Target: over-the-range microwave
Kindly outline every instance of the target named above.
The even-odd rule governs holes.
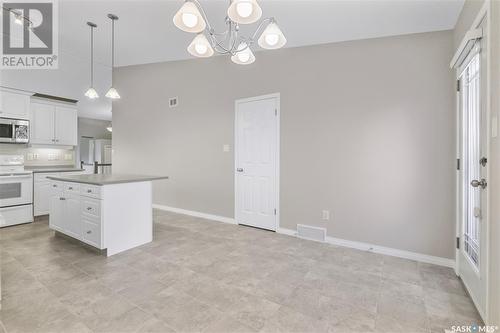
[[[11,143],[24,144],[29,142],[29,121],[27,120],[20,119],[0,118],[0,143]]]

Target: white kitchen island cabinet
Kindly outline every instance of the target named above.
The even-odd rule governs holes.
[[[49,224],[50,228],[101,250],[106,250],[106,255],[110,256],[152,241],[153,226],[152,209],[152,185],[150,181],[169,178],[131,175],[100,174],[69,176],[48,177],[51,181],[51,191]]]

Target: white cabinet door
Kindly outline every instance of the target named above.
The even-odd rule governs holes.
[[[47,181],[42,182],[34,182],[34,216],[37,216],[49,214],[50,208],[51,188],[51,184]]]
[[[73,108],[55,106],[55,143],[61,145],[70,145],[77,146],[77,110]]]
[[[30,144],[54,144],[55,142],[54,132],[55,116],[55,107],[51,105],[47,104],[31,102],[31,137]]]
[[[67,195],[65,192],[65,208],[64,213],[65,227],[64,232],[68,235],[81,240],[82,228],[81,224],[80,201],[80,195]]]
[[[50,209],[49,224],[50,228],[62,232],[65,230],[64,215],[65,201],[62,196],[62,192],[56,191],[51,191],[50,204]]]
[[[25,94],[6,91],[1,90],[0,93],[0,117],[12,118],[23,119],[29,119],[29,107],[30,99],[29,95]]]

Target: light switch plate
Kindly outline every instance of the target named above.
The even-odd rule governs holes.
[[[228,144],[224,144],[223,147],[223,152],[229,152],[230,150],[230,145]]]

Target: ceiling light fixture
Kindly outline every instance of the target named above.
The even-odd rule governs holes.
[[[111,65],[112,71],[114,68],[114,29],[115,21],[119,19],[117,15],[111,14],[106,15],[111,19],[112,23],[112,44],[111,51],[112,49],[111,56]],[[121,97],[118,92],[113,86],[113,83],[105,96],[108,98],[113,99],[120,99]]]
[[[84,95],[90,99],[95,99],[99,98],[99,96],[97,92],[94,88],[94,61],[93,57],[94,53],[94,29],[98,27],[97,26],[96,24],[91,22],[87,22],[87,24],[90,28],[90,44],[91,54],[90,65],[91,63],[90,70],[90,86]]]
[[[281,30],[273,17],[262,20],[251,37],[244,37],[239,35],[240,24],[250,24],[258,21],[262,15],[262,10],[256,0],[231,0],[227,11],[227,15],[225,19],[226,29],[224,32],[216,32],[208,20],[207,16],[198,0],[185,0],[184,4],[175,15],[173,19],[175,26],[184,31],[198,34],[193,40],[187,49],[190,54],[197,57],[210,57],[216,52],[219,54],[227,54],[231,55],[231,60],[235,63],[245,65],[255,62],[255,57],[251,49],[259,33],[258,44],[265,49],[277,49],[283,47],[287,41]]]

